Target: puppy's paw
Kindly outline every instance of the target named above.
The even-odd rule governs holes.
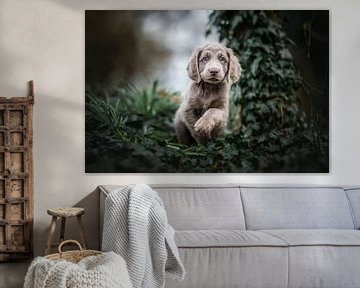
[[[215,123],[213,120],[209,119],[206,117],[202,117],[195,123],[194,128],[197,133],[206,134],[209,138],[213,129],[214,129]]]

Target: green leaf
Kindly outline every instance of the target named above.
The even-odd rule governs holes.
[[[253,75],[255,76],[260,62],[261,62],[262,58],[263,57],[259,57],[257,58],[252,62],[250,70]]]

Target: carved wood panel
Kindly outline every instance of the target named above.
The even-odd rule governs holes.
[[[5,261],[22,259],[32,257],[33,253],[32,233],[33,221],[33,160],[32,156],[33,134],[32,117],[34,100],[33,83],[31,80],[30,85],[30,95],[26,97],[0,97],[0,261]]]

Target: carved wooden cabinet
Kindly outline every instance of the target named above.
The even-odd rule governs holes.
[[[33,83],[31,80],[29,97],[0,97],[0,261],[7,261],[28,258],[32,257],[33,253],[32,237],[33,217],[33,160],[32,156],[33,134],[32,117],[34,100]]]

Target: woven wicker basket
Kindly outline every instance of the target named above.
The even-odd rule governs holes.
[[[83,259],[89,256],[94,256],[102,254],[100,251],[83,249],[81,245],[78,241],[74,240],[66,240],[61,243],[58,248],[59,253],[55,253],[46,256],[44,257],[50,260],[65,260],[70,262],[77,263]],[[76,244],[79,248],[79,250],[67,251],[63,252],[62,249],[63,245],[64,245],[69,243]]]

